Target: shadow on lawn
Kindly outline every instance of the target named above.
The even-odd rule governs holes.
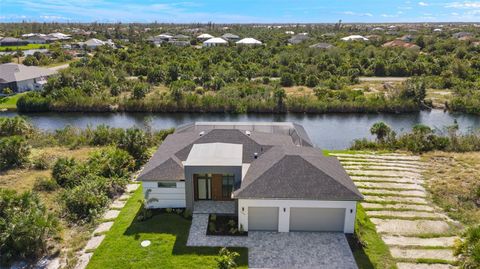
[[[138,221],[137,218],[140,212],[137,212],[136,216],[125,231],[124,235],[130,236],[133,235],[137,241],[142,233],[153,233],[174,235],[176,237],[172,251],[172,255],[184,255],[188,254],[205,255],[218,255],[220,248],[218,247],[189,247],[186,245],[191,224],[191,220],[187,219],[180,215],[175,213],[155,212],[153,216],[149,219],[144,221]],[[248,262],[248,248],[230,248],[228,249],[240,253],[240,259],[237,261],[239,265],[246,265]]]
[[[359,269],[374,269],[375,267],[368,256],[365,252],[363,245],[361,244],[355,234],[351,234],[346,236],[348,242],[357,264]]]

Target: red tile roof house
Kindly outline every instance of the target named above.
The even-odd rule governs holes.
[[[186,208],[193,211],[204,201],[212,203],[230,203],[238,217],[239,227],[246,231],[260,230],[284,232],[295,231],[323,231],[353,233],[357,202],[364,199],[336,157],[325,157],[321,150],[314,147],[303,127],[294,123],[261,123],[197,122],[177,128],[175,132],[168,136],[139,175],[138,180],[142,182],[144,194],[149,208]]]

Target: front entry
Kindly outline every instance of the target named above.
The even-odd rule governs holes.
[[[197,199],[200,200],[210,200],[212,199],[211,194],[211,184],[212,180],[211,175],[207,174],[203,175],[198,175],[197,178]]]

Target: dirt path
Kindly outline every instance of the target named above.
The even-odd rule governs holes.
[[[450,219],[428,199],[429,194],[424,187],[423,170],[429,165],[422,162],[418,156],[412,156],[397,154],[376,154],[372,153],[352,154],[340,154],[333,154],[338,157],[365,198],[362,205],[384,241],[389,247],[392,255],[397,261],[397,266],[401,269],[448,268],[456,268],[449,264],[454,264],[456,260],[453,254],[453,248],[459,225]]]

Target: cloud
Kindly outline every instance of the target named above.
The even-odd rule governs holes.
[[[423,6],[429,6],[429,4],[425,2],[418,2],[418,5]]]
[[[448,3],[444,6],[447,8],[468,9],[473,8],[480,8],[480,2],[476,1],[474,2],[470,2],[466,1],[464,2],[454,2]]]
[[[340,12],[339,14],[347,15],[352,16],[367,17],[371,17],[374,15],[370,13],[359,13],[350,11],[346,11],[344,12]]]

